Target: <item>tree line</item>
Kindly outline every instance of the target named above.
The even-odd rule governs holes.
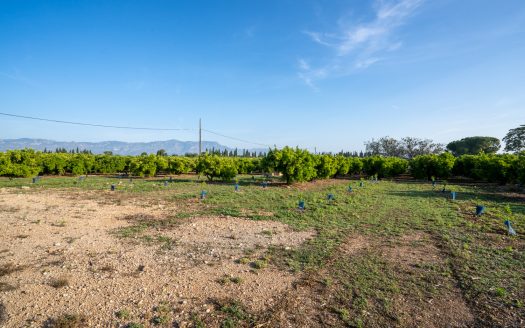
[[[206,153],[200,156],[171,156],[148,154],[137,156],[124,156],[108,154],[95,155],[87,153],[45,153],[29,149],[0,152],[0,176],[15,177],[29,177],[40,175],[125,174],[131,176],[153,176],[161,174],[183,174],[192,172],[205,176],[210,180],[219,179],[226,181],[234,179],[237,174],[278,173],[288,183],[300,182],[346,176],[374,176],[378,178],[390,178],[405,174],[409,174],[418,179],[446,179],[456,175],[479,180],[502,183],[525,183],[525,152],[510,154],[486,154],[454,156],[451,152],[417,155],[410,159],[400,157],[376,155],[365,157],[350,157],[339,154],[314,154],[299,148],[284,147],[283,149],[270,149],[264,157],[227,157]]]

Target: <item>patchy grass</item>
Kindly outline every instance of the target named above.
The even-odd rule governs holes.
[[[230,283],[239,284],[243,283],[242,282],[242,279],[243,278],[231,276],[225,275],[223,276],[217,280],[218,283],[222,285],[226,285]]]
[[[154,310],[155,314],[151,320],[152,325],[160,325],[165,326],[169,324],[172,320],[172,308],[169,303],[165,302],[163,302],[154,308]]]
[[[127,328],[145,328],[145,326],[144,325],[140,323],[136,323],[132,322],[133,323],[128,323],[128,324],[124,326]]]
[[[49,319],[47,323],[46,327],[53,328],[73,328],[88,327],[88,322],[87,317],[83,315],[73,314],[64,314],[56,318]]]
[[[228,300],[221,302],[217,302],[216,305],[217,309],[222,313],[224,317],[222,320],[220,327],[224,328],[228,328],[240,326],[244,326],[248,325],[253,322],[252,317],[245,309],[240,302],[233,300]]]
[[[525,318],[523,307],[525,298],[525,196],[509,192],[501,187],[487,186],[448,185],[447,189],[457,191],[457,201],[449,200],[449,194],[440,192],[440,186],[433,190],[430,183],[367,182],[364,187],[359,187],[359,181],[337,180],[322,181],[286,187],[273,183],[267,188],[261,188],[259,178],[252,182],[251,176],[239,177],[243,192],[235,193],[231,184],[208,183],[204,186],[193,176],[186,176],[164,187],[161,179],[121,179],[89,176],[82,184],[74,184],[72,178],[43,178],[38,185],[30,185],[30,179],[0,179],[0,187],[59,188],[72,188],[80,190],[97,190],[108,193],[108,201],[115,201],[123,195],[143,196],[184,204],[172,217],[160,218],[139,215],[123,218],[130,224],[114,231],[116,236],[143,242],[157,243],[166,251],[176,246],[176,242],[166,237],[165,230],[174,229],[189,216],[226,215],[256,220],[272,220],[287,224],[294,230],[316,230],[315,237],[295,249],[284,249],[277,246],[271,247],[262,259],[249,252],[237,261],[242,264],[249,264],[257,270],[269,266],[295,272],[315,287],[308,287],[320,305],[326,303],[329,310],[319,312],[312,318],[320,326],[327,322],[334,326],[409,326],[411,312],[415,317],[424,310],[416,305],[453,295],[466,303],[474,318],[473,326],[519,326]],[[427,243],[433,245],[440,260],[437,264],[429,260],[431,255],[421,252],[422,261],[406,264],[400,259],[389,258],[384,250],[396,246],[401,237],[424,233],[429,239],[402,246],[408,249],[423,249]],[[227,304],[223,312],[219,306],[223,326],[248,325],[257,317],[250,315],[241,319],[233,306]],[[372,243],[355,253],[345,252],[343,246],[349,242],[348,236],[361,236]],[[507,235],[503,221],[510,219],[518,235],[514,237]],[[473,215],[477,204],[486,206],[486,213],[479,217]],[[297,201],[305,200],[306,210],[297,211]],[[205,188],[208,193],[206,199],[198,200],[199,192]],[[109,194],[109,186],[112,182],[117,185],[117,192]],[[328,202],[326,194],[333,194],[336,201]],[[272,237],[272,230],[263,230],[262,235]],[[352,193],[347,192],[349,184],[354,188]],[[207,323],[208,317],[203,317],[202,322]]]
[[[131,318],[131,312],[127,309],[122,309],[115,312],[115,315],[118,319],[123,320],[127,320]]]

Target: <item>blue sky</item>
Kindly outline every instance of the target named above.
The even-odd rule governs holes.
[[[364,141],[383,136],[428,138],[444,143],[467,136],[484,135],[502,138],[508,130],[525,123],[525,2],[521,0],[490,1],[482,0],[313,1],[307,0],[237,1],[19,1],[1,0],[0,5],[0,112],[100,124],[195,129],[201,116],[204,128],[235,137],[269,145],[288,145],[327,151],[362,150]],[[70,141],[100,141],[104,140],[147,141],[171,139],[196,140],[196,131],[150,132],[72,126],[0,117],[0,139],[30,137]],[[241,147],[258,147],[204,133],[205,139]]]

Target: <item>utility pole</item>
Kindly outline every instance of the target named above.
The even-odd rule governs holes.
[[[199,117],[199,156],[201,155],[202,151],[202,131],[201,120]]]

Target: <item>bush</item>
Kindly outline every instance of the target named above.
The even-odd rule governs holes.
[[[34,176],[40,173],[42,169],[41,168],[37,155],[34,150],[26,149],[24,150],[10,150],[5,153],[2,153],[0,157],[0,175],[4,176],[15,177],[29,177]]]
[[[316,176],[319,178],[325,179],[333,177],[338,171],[338,163],[337,159],[332,156],[328,155],[318,155],[320,156],[316,156],[316,160],[317,164],[316,167],[317,172]]]
[[[363,169],[366,174],[370,176],[376,175],[380,178],[397,176],[401,174],[405,173],[408,167],[408,161],[402,158],[392,157],[373,156],[371,157],[367,157],[362,160]]]
[[[157,156],[153,155],[140,155],[142,156],[131,157],[129,164],[129,171],[132,175],[144,177],[142,176],[155,176],[157,169]]]
[[[266,172],[277,172],[282,173],[283,177],[288,184],[295,182],[311,181],[317,176],[317,172],[316,168],[317,162],[314,156],[307,151],[296,148],[285,147],[281,150],[274,149],[269,151],[267,155],[263,160],[262,165]]]
[[[216,155],[210,155],[206,154],[200,156],[197,160],[196,169],[197,173],[205,175],[211,182],[215,178],[220,178],[223,180],[230,180],[234,178],[237,174],[237,169],[233,160],[233,159],[225,157],[220,157]]]
[[[337,169],[336,174],[341,176],[345,175],[349,173],[351,164],[350,161],[351,158],[349,158],[342,156],[339,155],[335,157],[336,169]]]
[[[426,178],[430,180],[432,176],[443,179],[445,179],[451,176],[455,161],[455,157],[451,154],[446,152],[439,155],[423,155],[417,156],[411,160],[410,165],[411,171],[413,176],[417,178]]]

